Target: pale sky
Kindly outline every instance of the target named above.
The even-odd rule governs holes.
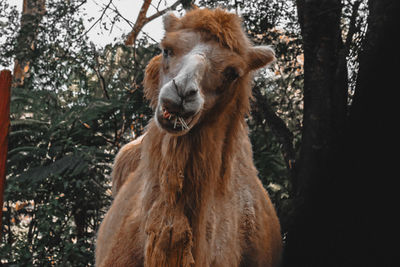
[[[121,37],[124,34],[128,34],[131,28],[125,20],[122,19],[116,23],[111,34],[107,31],[101,28],[99,22],[88,34],[89,38],[98,46],[104,46],[110,43],[114,43],[114,38],[122,42]],[[88,0],[81,8],[82,12],[87,14],[84,18],[85,28],[89,29],[96,20],[101,16],[102,8],[106,6],[111,0]],[[111,8],[114,9],[114,5],[122,16],[134,23],[138,14],[143,1],[141,0],[112,0]],[[164,34],[161,17],[158,18],[147,24],[143,29],[149,36],[159,42]],[[162,0],[160,1],[153,1],[154,6],[159,2],[160,2],[159,10],[163,10],[165,7],[173,4],[176,0]],[[110,22],[110,21],[116,14],[110,9],[104,14],[104,21]],[[22,11],[23,0],[8,0],[11,5],[16,5],[19,11]],[[156,7],[151,5],[146,16],[150,16],[156,12]],[[88,19],[94,16],[94,19],[89,23]]]

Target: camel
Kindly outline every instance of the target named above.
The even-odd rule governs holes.
[[[146,68],[144,82],[145,95],[154,111],[154,115],[141,138],[124,146],[117,155],[112,175],[114,200],[103,221],[98,232],[96,247],[96,266],[146,266],[150,267],[171,266],[260,266],[273,267],[279,264],[282,246],[279,220],[269,197],[259,180],[253,161],[252,152],[245,116],[250,112],[251,82],[253,72],[275,60],[274,51],[268,46],[253,46],[242,29],[240,17],[224,10],[194,9],[179,19],[171,12],[163,16],[165,35],[161,43],[162,53],[151,60]]]

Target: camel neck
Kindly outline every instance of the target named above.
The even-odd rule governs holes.
[[[188,198],[199,198],[204,188],[223,190],[232,164],[233,156],[233,148],[235,139],[238,138],[239,132],[243,130],[243,121],[230,121],[225,119],[221,121],[216,120],[213,124],[204,124],[194,128],[187,134],[183,136],[172,136],[159,129],[155,122],[151,122],[148,132],[144,141],[150,149],[145,149],[148,151],[149,163],[156,165],[156,168],[148,168],[156,171],[153,177],[157,177],[158,181],[153,181],[160,186],[160,190],[166,192],[170,201],[176,201],[177,195],[184,196]]]
[[[143,227],[148,235],[146,255],[152,255],[157,251],[164,251],[165,248],[154,249],[160,244],[169,244],[169,253],[178,253],[183,261],[192,262],[193,255],[198,255],[197,249],[206,242],[205,235],[201,235],[206,215],[212,206],[213,200],[231,192],[229,188],[233,163],[241,139],[247,135],[244,125],[244,112],[233,103],[229,103],[224,110],[214,114],[219,114],[218,117],[213,117],[198,123],[186,134],[182,136],[175,136],[168,134],[157,126],[153,120],[150,124],[146,136],[143,141],[142,154],[144,160],[141,160],[145,174],[149,178],[146,187],[151,188],[144,197],[143,209],[147,211],[147,220]],[[174,235],[184,237],[181,241],[161,233],[172,225]],[[165,266],[168,264],[156,264],[153,266]],[[158,257],[148,256],[150,260]],[[192,241],[197,240],[196,246]],[[178,266],[174,263],[170,266]],[[177,252],[175,248],[180,248]]]

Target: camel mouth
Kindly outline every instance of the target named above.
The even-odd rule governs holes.
[[[185,116],[185,117],[178,114],[171,113],[166,110],[163,108],[159,108],[159,109],[156,115],[156,120],[161,128],[171,134],[180,135],[187,134],[185,133],[189,132],[192,127],[195,123],[197,115],[198,114],[196,114],[189,116]]]

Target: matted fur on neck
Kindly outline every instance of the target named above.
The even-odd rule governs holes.
[[[154,171],[148,176],[152,178],[150,194],[144,198],[144,209],[149,210],[145,228],[147,234],[145,262],[150,266],[190,266],[193,262],[193,236],[198,232],[196,228],[199,219],[203,217],[203,204],[207,203],[208,199],[225,193],[226,185],[231,174],[232,162],[235,139],[239,136],[248,136],[244,120],[246,107],[239,107],[235,100],[238,97],[233,94],[231,99],[227,99],[221,115],[208,122],[204,121],[194,128],[188,134],[181,136],[173,136],[160,129],[153,120],[149,125],[148,133],[143,142],[143,162],[153,166],[144,166],[145,169]],[[176,261],[176,257],[166,257],[171,254],[184,255],[179,262],[168,262],[168,258]],[[239,94],[246,90],[236,88],[235,93]]]
[[[160,186],[160,190],[168,195],[170,203],[175,203],[177,195],[182,195],[185,190],[190,190],[191,198],[196,198],[197,191],[200,186],[206,187],[219,185],[218,188],[222,193],[224,189],[220,186],[225,184],[230,175],[224,175],[225,172],[229,172],[232,157],[230,155],[235,147],[234,139],[238,136],[240,131],[247,136],[247,127],[244,120],[245,115],[249,113],[249,107],[250,89],[248,85],[248,81],[249,77],[244,77],[233,84],[229,85],[232,94],[227,94],[227,97],[220,100],[221,102],[208,112],[207,118],[200,122],[188,133],[182,136],[177,136],[171,135],[160,129],[154,121],[150,122],[144,142],[143,156],[143,162],[152,166],[146,166],[146,168],[154,172],[152,176]],[[218,114],[218,116],[213,116],[213,114]],[[188,188],[184,188],[185,184]]]

